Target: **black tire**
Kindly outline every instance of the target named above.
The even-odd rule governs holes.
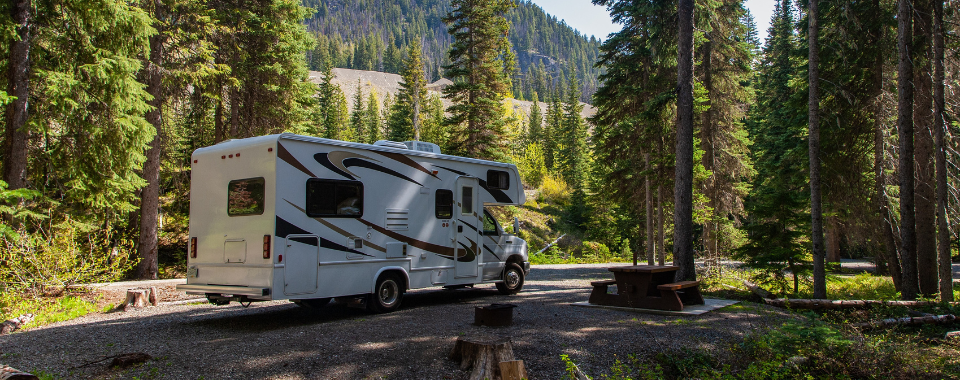
[[[402,301],[405,289],[404,283],[398,275],[390,273],[386,273],[381,275],[376,282],[375,293],[368,295],[367,306],[370,311],[377,313],[386,313],[395,311],[399,308]]]
[[[317,298],[315,299],[307,299],[293,300],[293,302],[302,307],[310,309],[316,309],[321,308],[326,305],[331,301],[331,298]]]
[[[520,292],[524,283],[524,273],[521,267],[515,263],[508,263],[505,268],[503,276],[504,280],[495,284],[499,292],[504,295],[513,295]]]

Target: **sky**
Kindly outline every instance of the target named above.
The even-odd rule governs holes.
[[[567,24],[588,36],[592,35],[602,40],[606,40],[607,35],[620,30],[620,26],[613,23],[604,7],[593,5],[590,0],[531,0],[538,5],[548,13],[566,21]],[[757,25],[759,37],[761,42],[765,40],[770,18],[775,4],[775,0],[746,0],[745,4],[754,16]]]

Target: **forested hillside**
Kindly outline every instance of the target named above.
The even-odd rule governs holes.
[[[437,81],[444,75],[441,66],[448,63],[447,53],[453,41],[442,18],[450,11],[450,0],[406,0],[400,1],[378,0],[336,0],[332,1],[304,0],[304,5],[316,9],[316,13],[306,20],[307,29],[315,35],[318,44],[307,56],[311,70],[319,70],[328,59],[334,67],[388,72],[396,74],[400,73],[403,57],[413,39],[419,40],[423,48],[424,71],[429,82]],[[594,67],[600,42],[593,36],[585,36],[555,17],[547,14],[538,6],[527,0],[518,2],[518,7],[509,11],[506,16],[511,26],[509,38],[516,56],[517,70],[513,79],[513,94],[519,100],[531,100],[535,91],[543,100],[554,86],[564,87],[572,66],[581,85],[581,101],[589,103],[598,85],[599,69]]]

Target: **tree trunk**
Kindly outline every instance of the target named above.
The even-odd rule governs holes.
[[[823,235],[823,225],[820,174],[820,162],[819,99],[819,69],[818,24],[818,0],[810,0],[808,8],[809,79],[808,119],[809,135],[809,152],[812,234],[812,249],[814,264],[813,276],[814,286],[814,297],[821,298],[826,298],[826,288]]]
[[[648,152],[645,157],[647,175],[645,176],[646,218],[646,238],[647,242],[646,247],[646,254],[648,265],[654,265],[654,250],[656,245],[654,242],[653,217],[654,208],[653,205],[653,197],[651,192],[650,179],[650,172],[651,168],[650,161],[650,156]],[[638,264],[636,258],[634,261],[634,265]]]
[[[29,114],[30,85],[29,81],[30,67],[30,50],[32,39],[32,6],[30,0],[13,0],[11,16],[16,26],[16,35],[9,48],[7,94],[17,98],[7,105],[5,125],[5,135],[3,155],[3,180],[7,182],[9,189],[17,189],[26,187],[26,176],[28,153],[28,135],[26,129],[26,125]]]
[[[680,267],[677,273],[677,280],[696,280],[693,246],[692,196],[693,162],[693,39],[694,0],[679,0],[678,8],[679,18],[678,67],[678,94],[677,109],[678,117],[676,151],[675,183],[674,240],[673,252],[675,265]]]
[[[230,91],[230,111],[231,115],[230,120],[230,134],[229,138],[234,138],[234,139],[239,137],[239,116],[240,98],[239,89],[235,86],[231,86]]]
[[[160,157],[162,126],[162,107],[164,103],[164,93],[162,85],[163,45],[165,40],[161,32],[150,38],[150,58],[145,67],[147,87],[147,91],[153,98],[150,102],[151,108],[146,115],[146,119],[155,129],[155,135],[146,153],[146,160],[143,166],[142,176],[148,182],[141,192],[140,219],[140,233],[137,248],[140,260],[137,266],[136,275],[137,279],[156,279],[158,274],[158,240],[159,188]],[[157,14],[158,18],[162,15]]]
[[[914,60],[913,81],[915,94],[914,113],[915,158],[916,166],[915,210],[916,246],[917,267],[920,293],[931,298],[938,293],[938,279],[936,239],[936,206],[933,115],[932,70],[931,48],[932,44],[932,15],[933,9],[931,0],[914,0],[914,23],[913,27],[914,41],[912,56]]]
[[[662,184],[658,184],[657,195],[658,212],[657,219],[658,236],[657,239],[657,249],[658,265],[663,266],[665,265],[665,243],[664,228],[665,222],[664,217],[663,188]]]
[[[222,97],[223,89],[221,85],[217,87],[220,96],[218,96],[214,115],[214,144],[218,143],[225,140],[225,128],[223,120],[224,107],[224,103]]]
[[[875,137],[875,145],[874,149],[875,157],[874,165],[875,175],[876,197],[878,216],[879,232],[882,239],[882,251],[880,255],[884,256],[885,261],[896,290],[900,291],[902,276],[900,261],[894,236],[893,223],[888,204],[888,199],[886,193],[887,177],[884,171],[885,152],[883,115],[884,111],[883,97],[883,78],[884,58],[882,54],[875,54],[873,69],[873,106]],[[879,27],[873,31],[873,44],[880,44],[885,28]],[[876,12],[880,11],[880,0],[873,0],[873,8]]]
[[[477,337],[459,337],[449,357],[453,361],[460,362],[460,370],[472,369],[469,380],[497,380],[501,379],[499,363],[513,361],[515,360],[510,339],[506,337],[481,336]]]
[[[840,263],[840,240],[839,221],[837,216],[831,216],[827,218],[828,220],[829,228],[826,232],[827,238],[827,242],[826,261],[833,263]]]
[[[899,0],[897,20],[898,18],[898,129],[900,149],[899,168],[900,175],[901,253],[902,278],[901,285],[901,295],[904,300],[916,299],[919,289],[919,283],[917,269],[916,242],[915,238],[914,175],[913,85],[912,81],[913,65],[911,58],[912,26],[912,0]]]
[[[943,0],[937,0],[934,5],[935,9],[934,24],[934,65],[935,69],[934,82],[934,100],[935,104],[934,125],[936,136],[937,226],[939,281],[940,298],[942,302],[950,302],[954,301],[953,292],[952,265],[950,250],[950,233],[946,216],[948,200],[947,193],[946,157],[944,111],[945,100],[944,95],[945,76],[944,69],[944,57]]]
[[[714,130],[718,128],[714,127],[714,113],[713,100],[716,95],[712,75],[712,35],[706,34],[706,39],[702,45],[703,51],[702,56],[703,84],[707,94],[706,109],[703,113],[703,123],[701,127],[701,148],[704,152],[701,161],[704,168],[712,173],[710,178],[705,181],[704,192],[708,201],[708,206],[712,211],[703,227],[703,242],[705,250],[705,258],[711,260],[719,256],[716,247],[717,238],[715,233],[717,216],[716,208],[717,204],[716,183],[714,144]]]

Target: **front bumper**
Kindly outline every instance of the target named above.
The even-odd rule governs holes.
[[[178,284],[175,289],[183,291],[189,294],[214,295],[248,296],[251,297],[268,297],[271,293],[270,288],[252,287],[241,286],[219,285],[184,284]]]

